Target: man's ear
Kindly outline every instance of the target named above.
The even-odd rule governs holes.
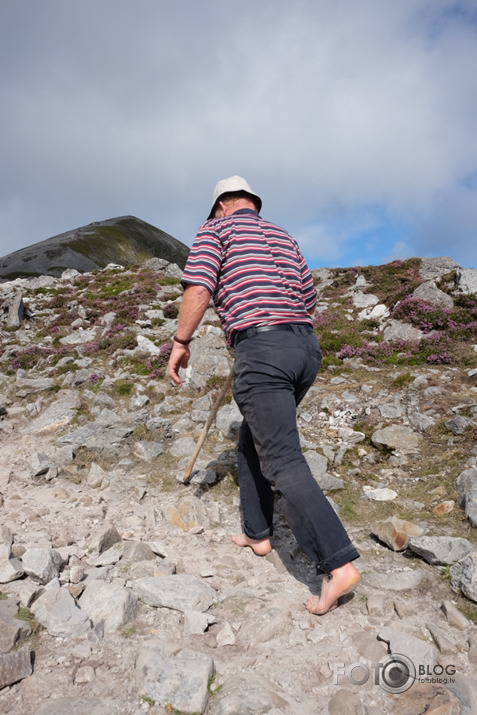
[[[217,203],[217,207],[215,213],[215,218],[220,218],[226,215],[226,204],[222,201],[219,200]]]

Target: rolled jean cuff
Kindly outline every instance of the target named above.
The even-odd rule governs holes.
[[[257,534],[253,534],[248,530],[244,527],[244,532],[246,536],[252,539],[256,540],[260,540],[265,538],[269,538],[273,536],[273,529],[267,529]]]
[[[317,573],[322,573],[330,575],[332,570],[339,568],[352,561],[359,558],[359,553],[352,544],[350,544],[326,559],[316,564],[316,569]]]

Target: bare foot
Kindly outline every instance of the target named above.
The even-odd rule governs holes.
[[[352,591],[360,580],[360,574],[350,562],[340,567],[331,571],[332,579],[325,574],[322,581],[321,593],[320,596],[313,596],[307,599],[306,603],[306,607],[312,614],[322,615],[334,609],[338,604],[338,599],[342,596]]]
[[[268,537],[260,540],[256,540],[249,537],[244,533],[232,537],[233,542],[239,546],[244,547],[249,546],[254,552],[254,553],[260,556],[263,556],[271,552],[272,548]]]

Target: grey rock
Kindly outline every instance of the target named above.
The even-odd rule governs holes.
[[[441,604],[441,608],[445,615],[449,624],[461,630],[467,630],[470,624],[468,620],[461,611],[458,610],[454,604],[450,601],[445,601]]]
[[[97,328],[90,328],[86,329],[79,329],[59,339],[62,345],[82,345],[94,341],[98,333]]]
[[[332,491],[340,489],[344,487],[344,481],[338,478],[333,475],[326,472],[326,473],[316,479],[319,485],[324,492]]]
[[[123,543],[115,543],[115,544],[101,553],[98,557],[94,559],[94,566],[101,567],[115,564],[120,561],[123,555]],[[70,580],[71,583],[71,577]]]
[[[3,302],[2,306],[2,310],[7,327],[14,328],[19,328],[27,313],[21,294],[17,293],[10,299]]]
[[[366,715],[367,710],[361,701],[359,695],[348,690],[340,689],[335,692],[330,699],[328,705],[328,709],[329,715]]]
[[[459,715],[474,715],[477,710],[477,682],[462,674],[456,673],[453,677],[453,682],[447,683],[447,688],[458,698],[461,709]]]
[[[462,712],[458,698],[443,683],[431,682],[438,679],[431,676],[424,676],[423,683],[416,683],[408,690],[396,696],[396,700],[393,706],[393,715],[461,715]],[[440,677],[444,682],[450,680],[444,671],[444,677]]]
[[[386,404],[379,405],[378,409],[382,417],[389,419],[394,419],[402,416],[404,412],[404,408],[401,404],[397,403],[384,403]]]
[[[170,506],[165,511],[165,516],[168,521],[175,526],[187,531],[199,527],[210,528],[210,520],[204,505],[199,499],[183,498]]]
[[[437,279],[461,267],[450,257],[445,256],[441,257],[421,258],[421,266],[419,270],[421,277],[428,281]]]
[[[64,394],[52,403],[44,412],[34,419],[24,428],[26,433],[37,434],[43,434],[52,433],[70,424],[80,406],[80,397],[78,393],[70,391]]]
[[[13,581],[22,577],[24,573],[24,570],[21,562],[13,556],[11,544],[0,544],[0,583],[7,583]]]
[[[315,451],[311,450],[307,450],[304,454],[305,459],[313,475],[316,480],[320,480],[325,474],[328,466],[328,459],[323,455]]]
[[[94,668],[92,666],[84,665],[85,666],[80,666],[76,672],[74,679],[74,684],[79,685],[91,683],[94,681],[96,676]]]
[[[459,415],[457,415],[445,422],[446,427],[455,435],[462,435],[465,431],[472,423],[468,418],[463,417]]]
[[[11,530],[6,526],[2,525],[1,527],[0,525],[0,544],[8,547],[12,547],[11,546],[13,542],[13,536]]]
[[[133,562],[149,560],[155,560],[155,555],[151,548],[146,543],[138,541],[123,541],[123,551],[122,553],[124,561]]]
[[[422,339],[423,335],[422,331],[421,331],[407,323],[395,320],[391,320],[386,328],[384,329],[383,334],[384,340],[388,342],[402,341],[408,341],[417,342]]]
[[[193,635],[202,635],[207,629],[210,622],[210,617],[205,613],[197,611],[186,611],[184,614],[184,636]]]
[[[146,426],[149,432],[153,432],[155,430],[161,430],[162,434],[166,437],[172,436],[172,426],[170,420],[158,416],[149,418],[146,422]]]
[[[19,389],[17,391],[17,397],[22,398],[34,393],[52,390],[55,386],[55,381],[50,378],[21,378],[17,376],[16,384]]]
[[[414,589],[419,585],[423,577],[423,573],[417,570],[410,570],[406,571],[401,571],[383,574],[379,573],[372,573],[366,576],[366,580],[370,587],[380,590],[391,591],[402,591]]]
[[[414,664],[432,668],[436,664],[437,658],[437,653],[435,647],[406,631],[397,629],[390,626],[385,626],[379,629],[378,638],[389,644],[390,653],[395,654],[406,654]]]
[[[391,489],[386,487],[374,488],[368,485],[364,485],[363,488],[364,496],[368,499],[375,501],[391,501],[395,499],[398,495],[395,491]]]
[[[147,462],[150,462],[157,458],[159,455],[163,453],[163,449],[162,445],[154,441],[139,441],[134,444],[133,449],[134,453],[138,458],[143,460]]]
[[[144,395],[139,395],[131,398],[129,404],[129,408],[132,410],[140,409],[141,408],[148,404],[150,400],[148,396],[143,394]]]
[[[216,637],[216,642],[218,647],[223,647],[229,645],[236,645],[236,638],[232,628],[227,621],[218,631]]]
[[[30,472],[32,477],[43,477],[47,482],[58,475],[58,470],[57,466],[51,457],[43,453],[35,452],[30,459]]]
[[[190,483],[195,484],[204,484],[208,485],[215,484],[218,479],[218,473],[213,469],[206,469],[208,468],[199,470],[193,472],[190,479]],[[178,475],[178,480],[182,481],[183,479],[182,475]]]
[[[468,641],[469,645],[468,658],[470,663],[477,663],[477,638],[476,633],[470,636]]]
[[[31,633],[31,628],[26,622],[15,618],[18,608],[18,601],[12,597],[5,600],[0,600],[0,653],[6,653],[12,650],[23,640],[27,638]]]
[[[146,353],[150,355],[159,355],[161,351],[160,347],[159,347],[152,341],[146,337],[142,335],[137,335],[137,342],[139,351]]]
[[[356,308],[365,308],[376,305],[379,301],[379,298],[375,295],[371,294],[367,294],[360,290],[352,290],[351,295],[353,303]]]
[[[199,578],[190,574],[175,574],[168,576],[164,576],[160,578],[143,578],[136,581],[134,586],[136,594],[147,604],[154,607],[166,607],[184,612],[190,610],[205,612],[217,599],[217,592]]]
[[[400,551],[406,548],[409,542],[413,537],[420,536],[423,532],[422,528],[406,520],[401,519],[395,516],[392,516],[387,519],[377,522],[372,526],[372,533],[379,539],[395,551]]]
[[[453,589],[456,590],[460,589],[465,596],[471,600],[477,602],[477,551],[473,551],[451,567],[449,572],[451,577],[450,582]]]
[[[172,456],[178,457],[191,456],[195,448],[195,441],[190,437],[183,437],[174,441],[174,442],[170,448],[169,451]]]
[[[245,674],[234,675],[226,680],[217,696],[216,715],[255,715],[269,713],[291,713],[290,705],[286,699],[277,693],[277,683],[268,683],[263,676],[259,676],[250,671]]]
[[[103,620],[104,630],[107,633],[115,632],[134,619],[137,611],[137,596],[129,589],[114,583],[108,583],[99,579],[88,584],[79,599],[79,605],[95,626]]]
[[[419,446],[421,438],[412,429],[399,425],[391,425],[382,429],[378,430],[371,436],[371,440],[375,445],[382,446],[392,450],[415,451]]]
[[[152,574],[156,577],[175,574],[177,571],[177,565],[171,558],[165,557],[155,564],[154,573]],[[144,561],[139,563],[145,563]],[[151,561],[147,563],[152,563]]]
[[[51,548],[34,547],[26,550],[22,558],[22,563],[26,574],[33,580],[42,584],[46,584],[58,577],[60,569],[63,563],[63,560],[59,552]]]
[[[215,671],[213,659],[207,655],[186,649],[175,652],[170,645],[151,641],[142,645],[138,653],[135,666],[135,676],[139,693],[155,701],[157,705],[170,707],[183,713],[203,713],[207,707],[208,697],[208,685]]]
[[[204,326],[198,330],[198,336],[191,344],[191,357],[189,361],[189,365],[185,370],[181,368],[179,373],[184,383],[194,388],[198,388],[205,387],[211,375],[226,377],[230,374],[231,362],[226,346],[222,330],[209,326]]]
[[[74,599],[66,588],[61,588],[58,579],[53,579],[45,588],[45,592],[31,605],[31,610],[40,624],[44,626],[51,635],[59,637],[76,638],[86,637],[91,629],[91,623],[86,613],[77,607]]]
[[[466,294],[477,294],[477,269],[462,269],[457,272],[456,280],[458,289]]]
[[[472,544],[466,539],[457,537],[435,536],[420,536],[410,538],[408,546],[413,552],[418,554],[427,562],[432,565],[449,565],[461,560],[471,552],[473,548]]]
[[[61,274],[60,279],[63,282],[69,282],[73,281],[81,275],[81,273],[77,270],[73,268],[68,268]]]
[[[363,658],[372,662],[377,662],[387,654],[387,647],[383,641],[378,640],[374,632],[362,631],[354,631],[350,636],[350,640],[359,655]]]
[[[427,432],[435,423],[435,419],[430,416],[424,414],[418,413],[412,413],[409,418],[410,424],[418,429],[423,432]]]
[[[93,488],[102,486],[105,483],[109,482],[108,474],[101,466],[94,462],[91,464],[89,472],[86,478],[86,483]]]
[[[113,525],[109,524],[105,524],[101,530],[96,534],[92,536],[89,542],[89,547],[100,554],[110,548],[115,544],[122,542],[121,536]]]
[[[103,427],[107,428],[118,427],[121,423],[121,418],[112,410],[104,406],[97,418],[97,423]]]
[[[192,402],[191,398],[186,397],[179,395],[167,395],[161,403],[154,406],[154,414],[159,415],[177,413],[182,413],[186,410]]]
[[[366,436],[364,433],[345,427],[338,427],[337,434],[338,438],[341,439],[349,445],[357,444],[365,440]]]
[[[66,712],[69,715],[105,715],[105,713],[113,713],[116,706],[114,702],[103,697],[97,698],[86,697],[76,698],[69,696],[67,697],[61,697],[54,699],[49,699],[47,703],[36,710],[35,715],[65,715]]]
[[[472,467],[464,471],[456,478],[455,487],[459,495],[459,506],[464,509],[467,517],[473,527],[477,527],[477,467]]]
[[[273,608],[266,612],[263,617],[264,622],[253,635],[253,643],[264,643],[284,635],[291,633],[293,626],[290,614],[288,611],[278,608]]]
[[[0,690],[6,686],[11,685],[31,675],[32,671],[31,655],[29,646],[25,645],[16,652],[8,653],[0,653]]]
[[[19,599],[22,606],[29,608],[34,601],[43,593],[44,589],[42,585],[28,579],[18,581],[15,585],[15,591]]]
[[[223,406],[218,410],[216,418],[216,426],[226,438],[232,439],[237,437],[243,418],[235,401],[230,402],[232,403]]]
[[[435,643],[440,653],[444,655],[452,655],[457,653],[457,649],[444,634],[435,624],[429,623],[425,626],[430,632]]]
[[[67,444],[71,444],[74,450],[82,447],[95,451],[116,452],[126,438],[133,432],[133,428],[128,425],[123,425],[109,428],[97,420],[97,421],[89,423],[79,428],[73,432],[63,436],[57,440],[60,445]]]
[[[453,310],[454,302],[451,296],[438,288],[433,280],[430,280],[422,284],[416,288],[412,295],[413,298],[425,301],[432,304],[437,307],[442,309]]]

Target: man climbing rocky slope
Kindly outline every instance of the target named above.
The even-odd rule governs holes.
[[[320,590],[312,563],[300,552],[282,517],[278,498],[273,551],[262,559],[235,547],[230,538],[240,527],[236,473],[236,436],[241,416],[232,400],[224,402],[199,458],[189,487],[182,484],[183,474],[217,391],[230,370],[232,358],[212,310],[208,310],[192,346],[193,358],[179,393],[164,376],[181,297],[180,268],[157,258],[138,267],[111,266],[89,274],[67,271],[59,278],[18,279],[0,286],[3,321],[0,328],[0,705],[4,713],[168,713],[374,713],[472,713],[477,705],[477,545],[477,300],[476,271],[463,271],[449,259],[419,259],[364,269],[314,271],[321,301],[314,325],[324,351],[324,367],[299,410],[298,422],[305,458],[360,551],[361,582],[350,602],[321,619],[296,606]],[[393,680],[388,670],[391,655],[398,659],[402,677]]]

